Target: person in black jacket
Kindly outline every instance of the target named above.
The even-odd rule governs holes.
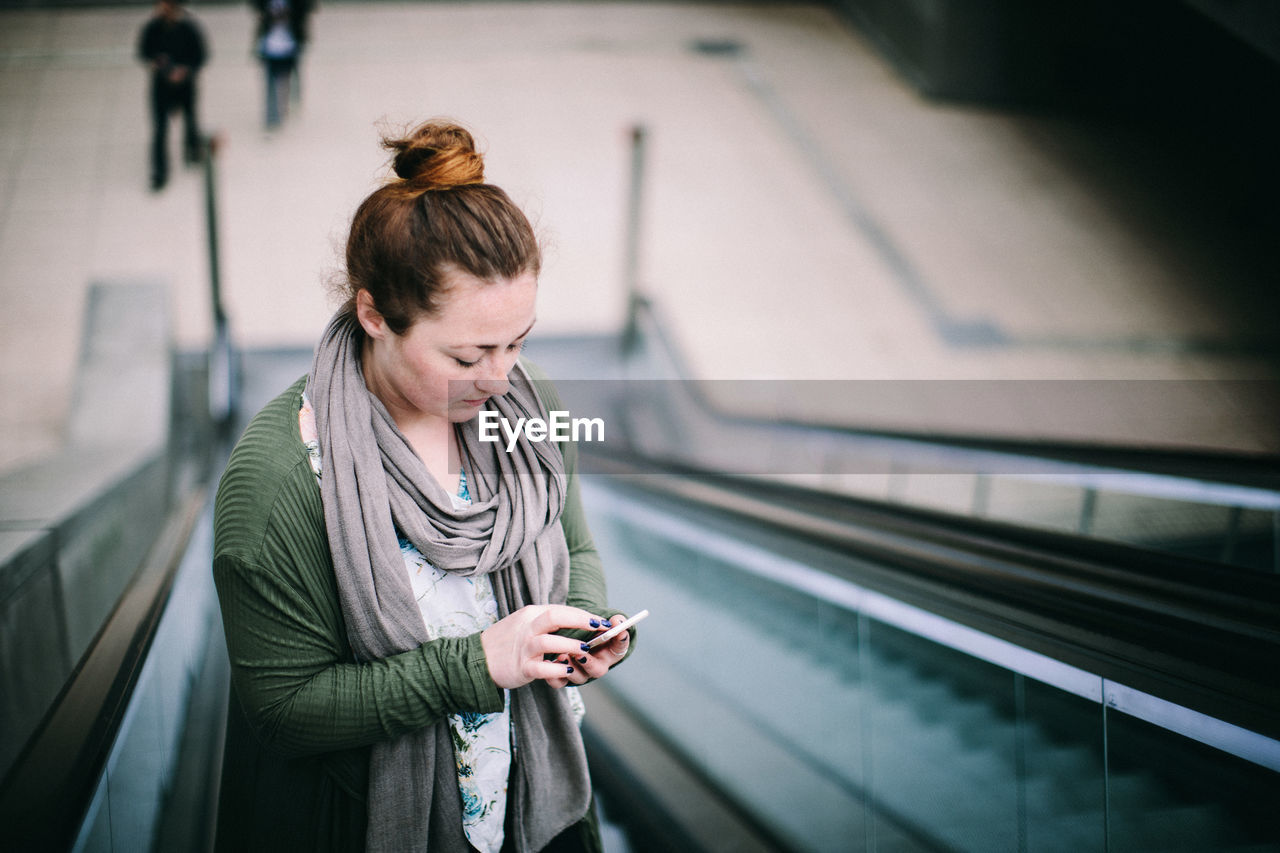
[[[153,15],[142,28],[138,44],[138,57],[147,64],[151,74],[151,88],[150,95],[153,130],[151,153],[151,188],[156,191],[164,187],[168,177],[168,149],[167,134],[170,114],[180,108],[183,114],[185,159],[189,164],[200,161],[202,144],[196,116],[196,77],[207,58],[207,46],[203,31],[177,0],[160,0]]]

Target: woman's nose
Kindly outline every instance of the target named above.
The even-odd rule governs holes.
[[[492,369],[482,378],[477,378],[475,384],[478,390],[487,395],[498,396],[506,393],[509,388],[508,374],[513,365],[506,363],[505,359],[494,360]]]

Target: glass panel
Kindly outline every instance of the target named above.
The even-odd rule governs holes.
[[[651,608],[640,642],[642,650],[607,683],[747,811],[797,849],[1012,851],[1145,851],[1231,849],[1280,850],[1280,827],[1272,815],[1280,799],[1280,776],[1043,683],[790,588],[765,577],[608,516],[592,520],[598,545],[608,565],[612,600],[625,609]],[[743,545],[757,539],[758,531],[743,529],[728,533]]]
[[[1230,511],[1228,507],[1146,496],[1107,492],[1099,492],[1091,533],[1099,538],[1139,545],[1174,553],[1200,556],[1215,560],[1221,559],[1229,526]]]
[[[922,473],[904,475],[894,495],[895,499],[908,505],[968,516],[974,511],[979,479],[977,474],[947,473]]]
[[[1047,851],[1071,851],[1077,853],[1105,850],[1105,806],[1103,718],[1100,704],[1028,678],[1021,678],[1023,712],[1020,716],[1020,743],[1022,754],[1022,797],[1025,817],[1023,821],[1026,850],[1036,853]]]
[[[162,724],[162,707],[153,668],[148,665],[131,700],[131,711],[121,732],[108,769],[108,777],[112,851],[134,850],[150,851],[163,795],[163,787],[169,776],[170,755],[166,747],[167,734]],[[163,647],[155,647],[157,652],[164,653]]]
[[[1107,711],[1109,842],[1110,850],[1143,851],[1251,849],[1280,849],[1280,824],[1275,817],[1280,798],[1280,775],[1124,714]]]
[[[869,620],[869,642],[864,654],[871,751],[871,796],[883,813],[876,834],[895,816],[898,828],[904,828],[945,848],[970,851],[1018,850],[1018,808],[1016,762],[1016,713],[1012,673],[876,621]]]
[[[168,800],[174,793],[174,775],[192,692],[210,642],[223,642],[212,577],[207,567],[211,517],[211,508],[197,529],[173,587],[153,641],[132,692],[127,709],[108,761],[94,806],[80,831],[82,850],[143,851],[153,849]]]
[[[1224,562],[1268,572],[1280,572],[1280,544],[1277,539],[1280,528],[1280,513],[1270,510],[1243,509],[1238,511],[1234,518],[1233,534],[1221,558]]]
[[[1078,486],[1036,481],[1007,476],[994,476],[989,479],[985,515],[996,520],[1072,533],[1079,532],[1085,503],[1084,491]]]
[[[654,615],[644,625],[639,653],[608,680],[608,685],[765,825],[800,850],[861,849],[866,833],[861,782],[862,757],[859,738],[858,633],[856,616],[687,549],[603,518],[591,524],[609,567],[610,599],[626,609],[650,608]]]
[[[76,853],[111,853],[111,837],[110,814],[108,800],[108,783],[104,776],[99,782],[86,817],[79,830],[79,835],[72,849]]]

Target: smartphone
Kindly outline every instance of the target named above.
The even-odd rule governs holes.
[[[648,609],[639,611],[639,612],[617,624],[608,630],[585,643],[588,649],[593,649],[608,642],[621,633],[650,615]]]

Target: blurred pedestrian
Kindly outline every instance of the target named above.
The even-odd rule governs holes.
[[[264,66],[266,89],[266,128],[271,131],[279,126],[283,113],[287,112],[290,84],[295,72],[300,45],[291,25],[289,12],[290,6],[289,0],[270,0],[263,15],[257,47],[258,55]]]
[[[156,191],[164,187],[168,178],[168,125],[171,114],[176,110],[182,110],[184,126],[184,150],[186,163],[200,162],[202,143],[196,115],[197,77],[208,56],[206,40],[202,30],[193,17],[188,14],[179,0],[159,0],[153,15],[142,28],[138,43],[138,55],[147,65],[151,74],[150,104],[153,123],[151,154],[151,188]]]
[[[299,62],[309,34],[309,16],[314,7],[314,0],[251,0],[259,15],[255,39],[255,50],[264,67],[266,82],[266,126],[269,131],[277,127],[287,112],[289,101],[297,102],[300,98]]]

